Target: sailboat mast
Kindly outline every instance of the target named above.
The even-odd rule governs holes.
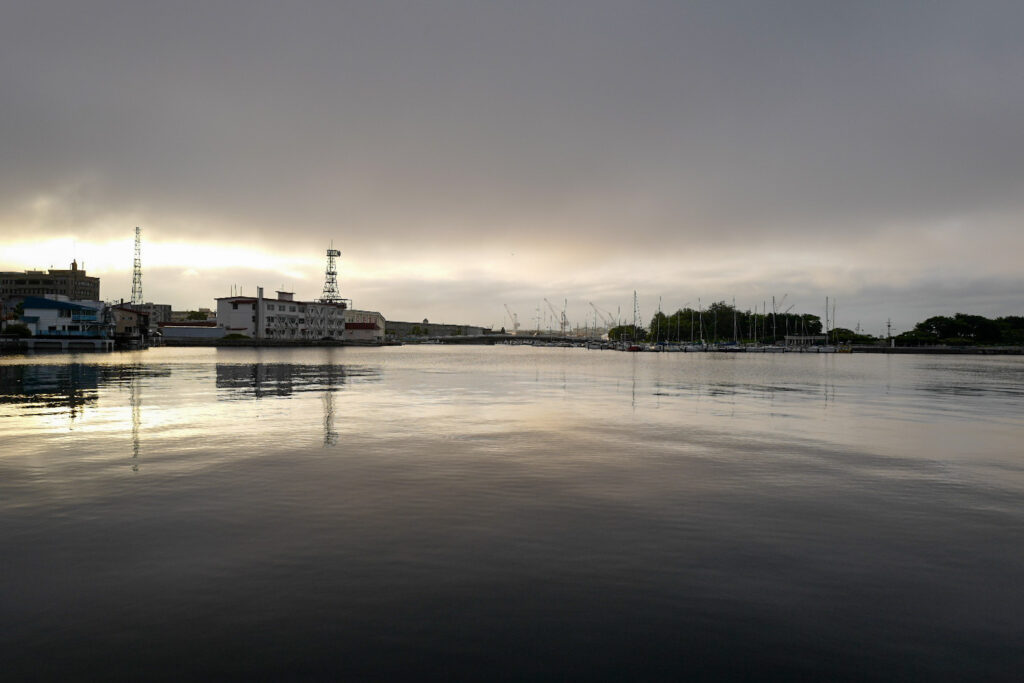
[[[738,344],[737,313],[735,303],[735,297],[733,297],[732,303],[734,315],[734,331],[733,329],[734,335],[734,342]]]

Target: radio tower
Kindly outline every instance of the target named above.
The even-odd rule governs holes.
[[[338,290],[336,260],[335,259],[340,256],[340,251],[333,248],[333,241],[331,247],[326,251],[327,261],[327,266],[325,274],[325,282],[320,302],[326,303],[342,303],[342,299]]]
[[[131,301],[132,305],[139,305],[143,304],[142,280],[141,259],[141,228],[136,226],[135,233],[135,243],[134,254],[133,277]]]

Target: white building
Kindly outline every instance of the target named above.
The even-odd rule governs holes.
[[[51,337],[89,337],[104,338],[111,337],[113,332],[112,326],[107,317],[104,303],[97,301],[73,301],[62,295],[52,295],[47,297],[28,296],[23,299],[21,321],[27,326],[34,336]]]
[[[277,291],[277,298],[272,299],[263,297],[263,289],[259,287],[257,297],[238,296],[217,298],[217,324],[225,330],[226,335],[239,334],[255,339],[276,340],[300,340],[343,339],[345,328],[345,304],[296,301],[291,292]]]

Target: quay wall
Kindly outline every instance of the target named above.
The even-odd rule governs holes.
[[[900,355],[920,354],[929,355],[1024,355],[1024,347],[1005,346],[999,347],[902,347],[868,346],[855,345],[850,349],[855,353],[866,353]]]

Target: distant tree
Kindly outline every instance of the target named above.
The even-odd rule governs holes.
[[[832,341],[840,343],[865,344],[871,344],[875,343],[879,340],[869,335],[865,335],[859,334],[849,329],[836,327],[831,330]]]
[[[649,328],[652,341],[657,342],[669,340],[669,318],[663,313],[659,311],[652,317]]]
[[[187,320],[192,321],[205,321],[207,318],[207,314],[202,312],[196,311],[189,311],[186,316]]]
[[[631,324],[611,328],[608,333],[609,339],[613,341],[646,341],[648,332],[639,326],[635,327]]]

